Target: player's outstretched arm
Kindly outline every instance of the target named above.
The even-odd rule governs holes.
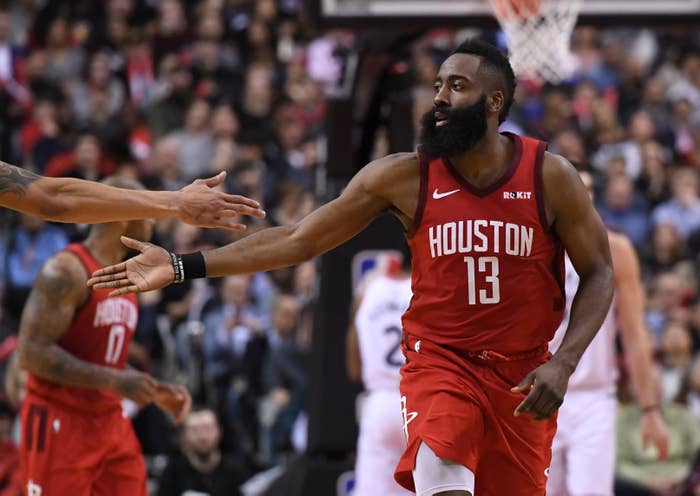
[[[543,177],[546,213],[552,228],[563,244],[580,278],[579,288],[573,300],[569,325],[561,346],[550,361],[529,374],[513,391],[530,391],[527,397],[516,410],[516,414],[528,412],[534,415],[537,420],[551,417],[561,404],[568,385],[568,381],[583,353],[599,329],[609,309],[614,289],[613,269],[606,230],[590,199],[578,173],[570,163],[561,157],[546,153],[543,166]]]
[[[617,319],[628,370],[633,387],[636,393],[638,403],[643,413],[640,425],[644,449],[650,442],[656,447],[659,459],[666,459],[668,452],[668,432],[660,410],[658,387],[653,373],[652,348],[650,336],[644,324],[644,294],[640,279],[639,261],[635,250],[628,238],[622,234],[610,233],[609,238],[614,269]]]
[[[225,180],[225,172],[205,180],[198,180],[179,191],[164,191],[128,190],[109,186],[99,183],[71,178],[46,178],[0,161],[0,206],[30,214],[52,221],[62,222],[95,223],[125,220],[167,217],[176,217],[184,222],[203,227],[221,227],[236,230],[246,229],[237,219],[238,215],[264,216],[257,202],[237,195],[229,195],[214,188]]]
[[[78,260],[72,254],[60,253],[50,259],[42,268],[36,279],[21,318],[18,347],[20,366],[35,375],[50,381],[69,386],[89,388],[110,388],[140,404],[144,404],[152,401],[156,391],[156,380],[146,374],[133,370],[118,370],[82,361],[56,344],[70,327],[76,310],[83,304],[88,295],[85,270]]]
[[[295,225],[268,228],[243,239],[220,248],[203,252],[205,277],[217,277],[270,270],[297,264],[328,251],[354,236],[367,226],[377,215],[391,206],[395,185],[401,182],[400,172],[396,170],[397,160],[406,160],[402,157],[390,156],[371,163],[360,171],[350,182],[340,197],[320,207]],[[161,248],[149,243],[123,238],[124,244],[142,254],[119,264],[104,268],[96,272],[87,283],[99,289],[115,289],[111,294],[116,295],[160,288],[174,282],[175,275],[170,254]],[[189,270],[185,266],[185,277]]]

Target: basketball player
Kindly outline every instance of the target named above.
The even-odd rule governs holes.
[[[399,389],[400,374],[399,370],[405,360],[400,348],[402,333],[401,317],[410,304],[411,291],[410,266],[394,275],[370,275],[366,286],[353,305],[356,309],[347,336],[347,366],[349,378],[356,381],[362,380],[366,394],[362,408],[355,469],[355,487],[354,496],[370,496],[378,494],[386,496],[407,496],[411,494],[396,484],[392,476],[395,468],[406,446],[399,407],[401,400]]]
[[[653,377],[652,350],[650,339],[643,322],[644,303],[636,252],[626,236],[609,231],[608,235],[613,263],[616,289],[614,302],[599,331],[584,354],[569,381],[568,391],[559,412],[557,433],[554,439],[552,459],[546,493],[553,496],[613,496],[615,459],[616,389],[617,373],[615,330],[619,328],[630,378],[641,408],[641,433],[644,446],[652,442],[657,449],[659,458],[665,459],[668,449],[668,434],[661,414],[657,390]],[[567,310],[578,285],[578,278],[567,256],[565,269],[566,279]],[[549,347],[554,354],[565,336],[568,317],[567,312]],[[580,172],[581,178],[592,198],[593,193],[592,178],[587,172]]]
[[[127,252],[119,242],[120,236],[126,234],[150,237],[153,221],[145,220],[94,225],[85,243],[71,245],[48,260],[38,275],[22,316],[18,347],[21,366],[29,372],[26,395],[21,412],[22,435],[20,444],[21,472],[26,496],[76,495],[135,496],[147,494],[145,465],[130,421],[122,411],[121,398],[126,397],[141,405],[154,402],[179,421],[188,414],[190,399],[185,388],[156,381],[152,376],[125,367],[128,348],[137,323],[138,309],[134,294],[110,299],[106,291],[92,290],[85,285],[89,274],[99,267],[122,260]],[[113,186],[139,188],[134,180],[111,179]]]
[[[112,187],[104,184],[72,178],[46,178],[0,161],[0,206],[30,214],[47,220],[60,222],[90,223],[166,217],[176,217],[184,222],[202,227],[220,227],[235,230],[245,230],[245,225],[236,222],[236,215],[249,215],[261,217],[265,215],[256,201],[240,196],[227,194],[214,189],[225,180],[225,171],[207,180],[200,179],[179,191],[131,191]]]
[[[360,170],[340,196],[293,225],[267,229],[219,249],[180,257],[154,245],[124,238],[124,244],[141,252],[136,258],[96,272],[90,282],[100,288],[114,288],[113,295],[149,290],[186,278],[255,272],[296,264],[332,249],[360,232],[379,214],[389,208],[403,224],[412,254],[412,304],[403,317],[403,347],[407,360],[402,370],[401,391],[407,447],[394,475],[399,484],[422,495],[461,496],[527,496],[544,495],[556,422],[555,413],[561,403],[571,374],[602,322],[610,305],[614,283],[606,232],[575,169],[564,158],[545,152],[545,142],[497,131],[512,105],[515,81],[510,63],[496,47],[472,39],[460,45],[441,66],[435,80],[435,108],[424,116],[420,152],[395,154],[377,160]],[[565,339],[551,360],[547,346],[562,318],[565,302],[563,274],[564,248],[580,278]]]

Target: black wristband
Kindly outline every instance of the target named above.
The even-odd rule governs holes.
[[[192,279],[202,278],[206,277],[206,267],[204,258],[201,252],[194,252],[196,253],[185,254],[180,256],[182,261],[183,270],[184,274],[183,275],[185,280]]]
[[[644,407],[641,408],[641,413],[645,414],[653,411],[660,410],[660,405],[658,404],[655,404],[651,405]]]
[[[172,265],[174,273],[174,278],[173,283],[182,283],[184,280],[183,275],[182,262],[180,256],[172,252],[170,253]]]

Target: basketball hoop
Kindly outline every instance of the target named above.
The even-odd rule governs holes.
[[[510,54],[510,60],[516,75],[523,77],[538,76],[553,83],[558,83],[572,75],[576,66],[575,61],[569,50],[570,39],[584,0],[489,0],[496,16],[507,38]]]

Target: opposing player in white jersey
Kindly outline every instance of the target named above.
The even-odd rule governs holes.
[[[401,397],[399,391],[400,369],[405,360],[400,348],[402,333],[401,317],[410,304],[411,294],[410,268],[393,275],[372,275],[355,302],[354,318],[351,322],[347,340],[347,367],[350,378],[356,381],[362,380],[367,394],[362,408],[355,469],[356,482],[354,496],[404,496],[412,494],[397,484],[394,479],[394,470],[406,446],[401,410]]]
[[[667,457],[668,435],[659,408],[659,400],[653,377],[651,343],[643,321],[644,297],[640,281],[639,264],[635,250],[626,236],[610,231],[608,235],[613,263],[616,291],[612,306],[601,328],[585,352],[570,379],[567,392],[558,415],[558,426],[552,449],[552,456],[547,485],[547,496],[613,496],[615,458],[616,386],[618,375],[616,352],[616,337],[619,330],[628,372],[642,412],[641,431],[644,447],[650,442],[657,447],[659,459]],[[579,279],[567,255],[566,262],[566,282],[567,308],[562,322],[550,344],[550,351],[555,352],[562,341],[568,322],[572,301],[578,287]],[[581,172],[581,177],[592,197],[592,178],[587,172]]]

